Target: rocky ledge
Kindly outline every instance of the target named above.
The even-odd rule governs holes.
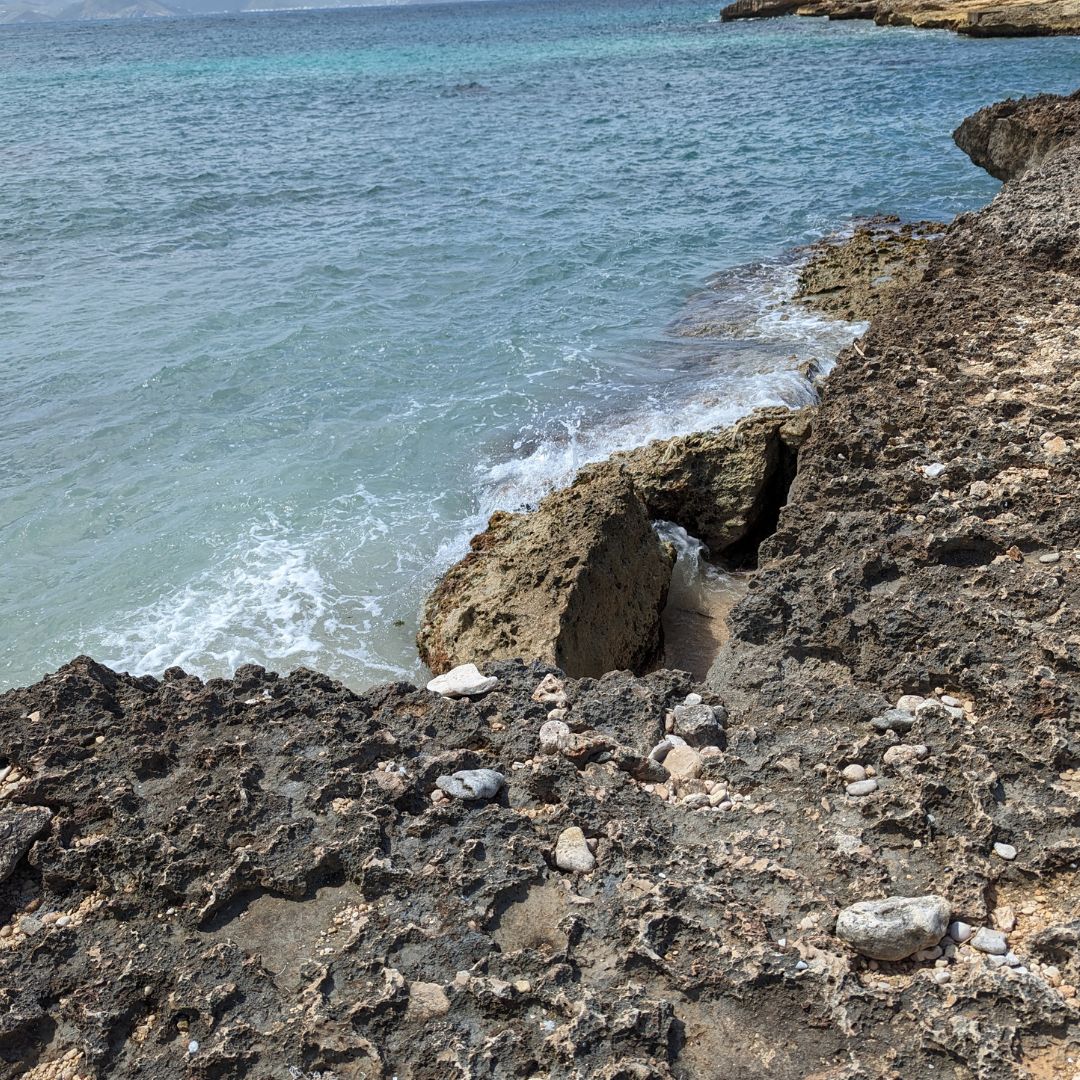
[[[397,683],[359,695],[310,670],[281,678],[253,666],[205,683],[174,668],[159,679],[118,675],[83,657],[0,703],[0,1077],[303,1077],[877,1080],[881,1078],[1068,1078],[1080,1071],[1080,624],[1080,336],[1080,143],[1063,136],[980,213],[961,216],[830,375],[792,487],[706,687],[677,672],[567,679],[546,662],[490,661],[423,690]]]
[[[869,19],[880,25],[907,26],[930,29],[946,29],[975,37],[1042,36],[1080,33],[1080,0],[736,0],[721,10],[723,21],[791,14],[839,19]]]

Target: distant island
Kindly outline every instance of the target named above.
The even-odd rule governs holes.
[[[163,3],[158,0],[74,0],[14,0],[14,2],[0,2],[0,23],[24,23],[62,21],[152,18],[278,10],[306,10],[369,6],[373,3],[410,3],[418,0],[372,0],[368,3],[363,2],[326,0],[311,3],[295,0],[194,0],[181,6]]]

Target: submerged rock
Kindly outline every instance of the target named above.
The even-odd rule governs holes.
[[[471,552],[447,573],[426,602],[417,641],[422,659],[438,673],[467,658],[541,660],[574,676],[599,675],[615,669],[642,670],[661,648],[661,619],[671,574],[673,555],[656,536],[643,503],[628,478],[610,466],[583,473],[572,486],[547,496],[532,514],[495,513],[486,531],[472,539]]]
[[[864,956],[878,960],[894,961],[904,959],[925,948],[935,945],[945,936],[951,913],[950,905],[944,898],[931,894],[918,897],[890,897],[880,900],[858,902],[840,912],[836,925],[836,935]]]

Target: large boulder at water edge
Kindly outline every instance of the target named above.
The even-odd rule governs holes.
[[[470,553],[449,571],[426,602],[417,641],[422,659],[437,674],[464,662],[516,658],[547,661],[573,676],[597,676],[616,669],[640,670],[658,655],[661,645],[661,614],[665,605],[674,554],[656,536],[644,503],[629,479],[619,468],[605,464],[582,472],[572,486],[549,495],[532,514],[493,514],[486,531],[473,539]]]

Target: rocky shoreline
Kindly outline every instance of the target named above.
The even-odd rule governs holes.
[[[918,269],[881,301],[869,332],[838,358],[810,425],[795,434],[797,462],[776,452],[770,481],[749,446],[782,446],[788,415],[753,419],[703,453],[692,437],[643,468],[649,448],[599,469],[596,523],[614,522],[612,543],[653,543],[633,522],[680,514],[720,544],[751,551],[758,566],[705,686],[673,671],[588,673],[573,679],[556,670],[557,651],[532,663],[467,656],[483,670],[436,692],[396,683],[359,694],[309,670],[281,677],[251,666],[207,683],[173,668],[160,679],[119,675],[83,657],[0,703],[0,1078],[162,1077],[650,1078],[1068,1078],[1080,1073],[1080,892],[1080,230],[1080,97],[998,105],[964,122],[956,138],[975,160],[1012,177],[987,209],[960,217],[918,255]],[[517,647],[564,639],[573,620],[536,608],[513,614]],[[717,515],[717,475],[749,477],[728,491],[780,491],[768,519],[736,502]],[[527,526],[496,521],[470,565]],[[458,633],[431,632],[453,667]],[[578,566],[548,568],[578,588]],[[635,611],[651,626],[660,596]]]
[[[1080,0],[735,0],[721,10],[722,21],[796,14],[800,16],[823,17],[835,20],[870,19],[879,25],[904,26],[926,29],[945,29],[973,37],[1001,37],[1070,35],[1080,33]]]

